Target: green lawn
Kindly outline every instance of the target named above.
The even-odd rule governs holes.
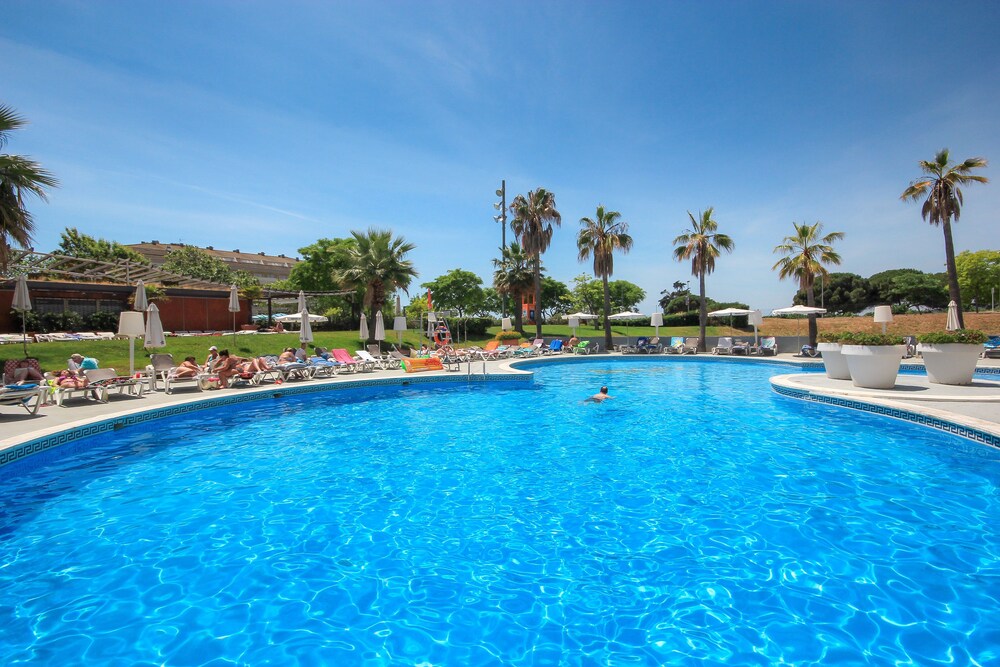
[[[279,354],[284,347],[297,347],[299,343],[297,331],[281,334],[259,335],[216,336],[169,337],[165,348],[145,350],[140,339],[135,342],[135,366],[140,369],[147,364],[149,353],[170,353],[179,362],[187,356],[194,356],[199,363],[203,362],[211,345],[215,345],[236,355],[244,357]],[[129,344],[127,340],[51,342],[28,344],[28,354],[39,359],[40,365],[45,372],[65,368],[68,357],[74,353],[96,358],[103,369],[112,367],[121,372],[127,372],[129,361]],[[363,346],[355,331],[314,331],[314,345],[328,348],[344,348],[353,351]],[[698,335],[698,327],[659,328],[661,337]],[[542,332],[545,337],[570,337],[573,329],[564,325],[545,325]],[[20,358],[23,354],[23,345],[8,344],[0,347],[0,359]],[[483,345],[500,331],[500,327],[492,327],[487,337],[462,341],[458,346]],[[654,335],[654,327],[628,327],[628,335],[632,338]],[[578,327],[577,334],[582,337],[603,337],[603,329],[596,330],[591,326]],[[417,331],[407,331],[402,339],[406,346],[420,346]],[[627,327],[617,325],[612,328],[613,335],[625,337]],[[389,340],[383,343],[383,348],[396,341],[396,335],[389,331]],[[534,327],[525,327],[529,341],[534,336]],[[715,327],[710,327],[707,334],[715,335]]]

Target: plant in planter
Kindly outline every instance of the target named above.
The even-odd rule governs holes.
[[[495,339],[506,345],[515,345],[519,344],[522,335],[516,331],[502,331],[496,334]]]
[[[987,337],[981,330],[958,330],[947,332],[933,332],[918,336],[918,350],[923,358],[929,381],[934,383],[953,385],[966,385],[971,384],[977,361]]]
[[[893,387],[906,348],[903,336],[875,333],[852,332],[838,335],[842,345],[841,352],[845,357],[852,381],[856,386],[866,388],[888,389]]]
[[[846,334],[824,332],[818,336],[818,342],[817,349],[821,354],[827,377],[833,379],[850,380],[851,376],[846,360],[842,353],[842,344],[841,340]]]

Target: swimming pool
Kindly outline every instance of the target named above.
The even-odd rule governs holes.
[[[770,391],[767,379],[787,367],[698,361],[597,359],[538,367],[534,385],[376,388],[294,397],[152,422],[80,444],[72,458],[34,470],[0,470],[0,653],[8,664],[321,664],[354,665],[700,664],[996,662],[1000,656],[1000,564],[1000,457],[994,450],[907,423],[786,399]],[[603,384],[615,398],[602,406],[581,402]]]

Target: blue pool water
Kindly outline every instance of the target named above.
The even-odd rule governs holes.
[[[997,664],[1000,660],[1000,455],[991,449],[913,425],[777,396],[766,381],[784,367],[702,361],[600,359],[538,368],[534,385],[376,388],[284,398],[154,422],[83,443],[69,459],[31,470],[14,466],[0,472],[0,654],[5,665],[377,665],[932,664]],[[601,406],[580,401],[605,384],[615,398]]]

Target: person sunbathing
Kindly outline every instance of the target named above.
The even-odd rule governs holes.
[[[7,385],[24,384],[29,381],[42,382],[44,379],[37,369],[32,366],[29,359],[18,360],[14,368],[3,376],[3,383]]]
[[[88,384],[88,378],[84,375],[79,375],[75,372],[69,369],[63,369],[56,378],[56,385],[60,387],[64,387],[80,389],[86,387]]]
[[[188,378],[195,377],[201,373],[201,369],[197,364],[194,356],[187,356],[179,366],[174,369],[173,376],[176,378]]]
[[[241,366],[246,360],[235,356],[230,356],[228,349],[219,351],[219,357],[214,366],[214,370],[217,374],[219,379],[220,388],[224,389],[228,387],[228,382],[229,378],[242,373]]]
[[[272,370],[265,357],[258,357],[251,360],[246,360],[241,363],[240,366],[241,373],[254,373],[262,371]]]
[[[294,363],[298,361],[296,354],[295,348],[285,348],[278,358],[278,364]]]

